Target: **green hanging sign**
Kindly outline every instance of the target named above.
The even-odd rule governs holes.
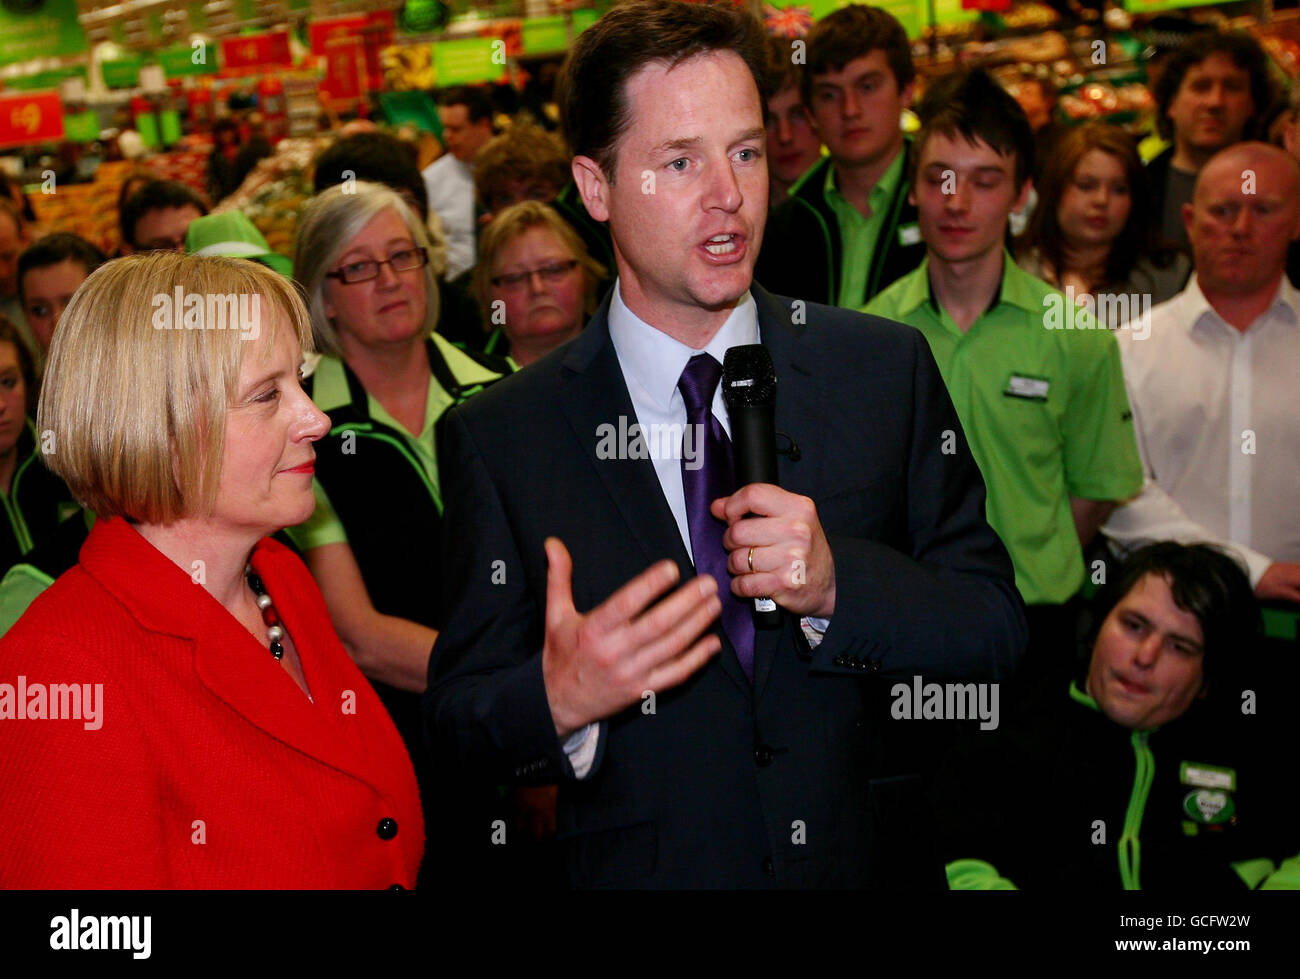
[[[28,75],[5,80],[4,86],[6,90],[17,90],[22,91],[46,89],[57,89],[64,78],[72,77],[86,78],[86,70],[84,66],[78,65],[69,67],[48,70]]]
[[[503,57],[504,42],[489,38],[473,38],[439,42],[432,45],[437,85],[442,86],[498,80],[505,69]]]
[[[88,49],[87,39],[78,19],[76,0],[26,0],[20,3],[7,2],[0,6],[0,65],[39,58],[80,54]]]
[[[106,60],[100,64],[105,85],[110,88],[128,88],[137,86],[139,74],[143,59],[140,55],[120,59]]]
[[[568,43],[568,32],[565,18],[561,16],[550,16],[525,19],[522,23],[521,39],[523,53],[528,54],[547,53],[566,50]]]
[[[100,130],[99,121],[96,111],[88,110],[83,112],[64,115],[65,138],[69,141],[76,142],[92,142],[98,139]]]
[[[216,74],[219,70],[217,47],[213,43],[197,41],[190,45],[183,45],[159,51],[157,55],[158,61],[163,68],[167,78]]]

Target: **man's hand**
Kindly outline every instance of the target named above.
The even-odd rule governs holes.
[[[682,683],[722,648],[717,635],[700,636],[721,613],[717,584],[711,576],[702,575],[686,583],[654,608],[648,607],[680,578],[678,569],[672,561],[661,561],[643,572],[586,615],[577,612],[572,599],[572,561],[567,549],[558,538],[548,538],[544,544],[548,560],[545,636],[542,666],[548,701],[560,740],[586,725],[610,716],[640,699],[645,691],[662,691]]]
[[[1288,562],[1277,562],[1270,565],[1261,577],[1255,591],[1257,598],[1283,601],[1300,604],[1300,563]]]
[[[731,591],[741,597],[770,597],[780,606],[801,616],[830,618],[835,608],[835,573],[832,555],[813,501],[770,484],[750,484],[729,497],[713,501],[711,513],[729,524],[722,541],[729,553],[728,570],[733,575]],[[745,519],[751,513],[757,516]]]

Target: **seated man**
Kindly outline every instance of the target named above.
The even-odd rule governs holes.
[[[1243,558],[1258,597],[1300,604],[1300,512],[1293,501],[1300,479],[1300,403],[1295,380],[1300,373],[1300,294],[1284,276],[1288,246],[1300,232],[1300,165],[1280,149],[1260,143],[1240,143],[1221,152],[1201,169],[1193,201],[1183,209],[1197,270],[1181,294],[1152,310],[1149,338],[1127,333],[1120,344],[1139,445],[1149,477],[1143,494],[1112,514],[1102,530],[1122,550],[1155,538],[1226,543]]]
[[[1017,586],[1029,609],[1030,643],[1026,666],[1063,672],[1058,652],[1072,630],[1075,597],[1085,582],[1083,551],[1115,503],[1140,491],[1142,477],[1115,339],[1104,329],[1055,329],[1049,311],[1064,308],[1066,297],[1016,266],[1004,246],[1010,214],[1024,204],[1032,169],[1033,141],[1027,118],[1015,100],[983,71],[934,82],[922,109],[923,127],[915,140],[912,191],[927,252],[923,263],[872,301],[865,311],[916,326],[927,338],[988,487],[987,517],[1006,545],[1015,566]]]
[[[1290,791],[1266,744],[1247,676],[1260,616],[1244,574],[1232,559],[1208,546],[1161,542],[1138,551],[1097,597],[1097,628],[1089,657],[1070,684],[1041,692],[1020,714],[995,732],[974,732],[936,778],[931,794],[951,889],[1101,890],[1195,888],[1198,892],[1255,888],[1274,871],[1273,861],[1297,852],[1300,834],[1280,793]],[[1279,873],[1270,886],[1286,883]]]

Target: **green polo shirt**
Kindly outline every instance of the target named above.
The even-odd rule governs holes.
[[[855,307],[861,304],[866,293],[867,282],[876,244],[882,232],[889,204],[902,179],[907,144],[904,144],[890,165],[872,189],[869,196],[870,217],[864,217],[835,186],[835,164],[827,166],[824,191],[826,200],[836,216],[842,244],[841,283],[838,306]]]
[[[399,433],[437,492],[439,488],[434,429],[440,417],[455,401],[431,374],[426,401],[424,426],[418,434],[412,433],[399,422],[370,394],[367,399],[369,417]],[[347,542],[346,532],[318,479],[313,479],[316,507],[312,516],[304,523],[285,530],[295,546],[304,551],[327,544]],[[328,412],[351,401],[342,361],[333,355],[323,355],[314,370],[313,400],[319,409]],[[484,367],[435,333],[434,340],[457,381],[463,384],[489,383],[499,378],[499,374]]]
[[[1063,315],[1065,296],[1019,268],[1007,253],[999,295],[964,335],[931,297],[927,258],[918,268],[889,287],[865,307],[865,311],[914,326],[926,336],[987,486],[987,519],[1007,547],[1015,567],[1017,586],[1026,604],[1064,602],[1081,588],[1086,574],[1070,507],[1070,496],[1094,500],[1125,500],[1141,490],[1143,478],[1116,339],[1080,312],[1072,319]],[[1070,322],[1074,329],[1056,328]]]

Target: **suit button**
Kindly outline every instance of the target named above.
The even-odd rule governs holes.
[[[871,660],[868,664],[868,671],[870,672],[877,673],[881,671],[882,665],[880,660]]]
[[[762,866],[763,872],[766,876],[774,878],[775,876],[775,870],[772,858],[768,857],[764,858]]]
[[[841,655],[834,658],[833,664],[838,667],[843,667],[847,664],[844,656]]]
[[[402,884],[398,883],[393,883],[387,890],[394,891],[402,891],[407,890]]]
[[[378,824],[376,831],[380,839],[387,840],[392,840],[397,834],[398,830],[398,826],[395,820],[389,817],[384,817]]]
[[[774,758],[774,751],[769,745],[760,745],[754,748],[753,756],[755,763],[761,767],[765,767],[771,764]]]

